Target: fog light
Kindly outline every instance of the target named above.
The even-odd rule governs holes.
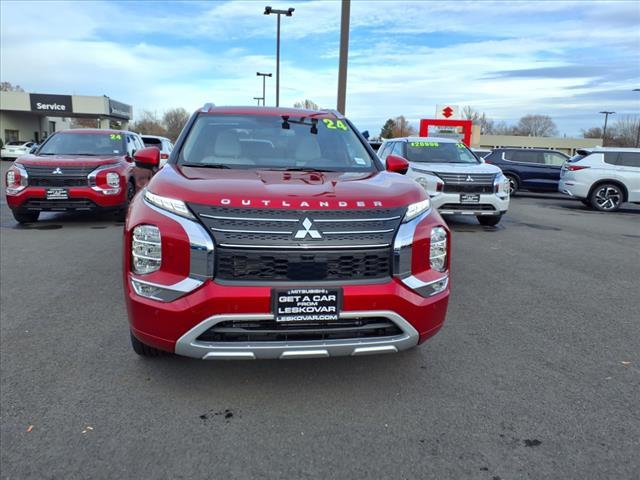
[[[137,294],[143,297],[154,299],[160,299],[156,296],[161,292],[162,289],[156,286],[141,282],[132,279],[131,282],[133,288],[136,293]]]
[[[442,227],[434,227],[431,232],[430,243],[430,267],[433,269],[441,272],[446,270],[447,258],[447,231]]]
[[[161,247],[161,236],[158,227],[151,225],[138,225],[133,229],[133,233],[131,246],[132,264],[133,271],[138,274],[147,274],[156,271],[160,268],[162,256]]]

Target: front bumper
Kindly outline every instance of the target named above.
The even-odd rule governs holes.
[[[131,329],[134,335],[144,343],[163,350],[198,359],[273,359],[342,356],[397,352],[413,347],[435,334],[441,327],[445,319],[449,296],[449,285],[441,292],[425,298],[398,279],[392,278],[387,283],[364,285],[343,285],[343,307],[339,320],[382,317],[394,323],[402,333],[394,336],[332,340],[265,342],[211,342],[199,340],[199,336],[220,322],[236,320],[272,320],[271,303],[271,286],[232,286],[219,284],[212,280],[207,281],[194,291],[167,303],[138,296],[128,281],[126,288],[126,299]]]
[[[460,215],[483,216],[492,216],[501,215],[507,212],[509,205],[509,195],[487,194],[480,194],[480,199],[478,203],[460,203],[460,193],[439,193],[431,197],[432,205],[439,210],[440,215]]]
[[[28,187],[17,194],[10,195],[6,195],[7,203],[10,208],[14,210],[35,211],[87,211],[116,209],[122,207],[126,202],[126,194],[123,188],[118,194],[112,195],[105,195],[88,187],[67,187],[68,199],[64,200],[46,200],[46,187]]]

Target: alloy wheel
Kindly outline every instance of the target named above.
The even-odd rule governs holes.
[[[620,204],[622,199],[622,195],[619,189],[615,187],[610,185],[606,185],[598,189],[595,194],[595,202],[601,210],[612,210],[617,209]]]

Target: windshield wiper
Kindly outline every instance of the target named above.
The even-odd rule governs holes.
[[[180,166],[194,167],[209,168],[227,169],[231,168],[228,165],[216,163],[207,164],[203,163],[181,163]]]
[[[280,168],[270,169],[268,170],[285,171],[295,171],[316,172],[336,172],[336,170],[326,169],[320,169],[308,167],[291,167],[287,168]]]

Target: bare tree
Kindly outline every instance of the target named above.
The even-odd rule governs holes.
[[[494,122],[489,118],[488,118],[484,112],[481,113],[475,110],[470,106],[465,106],[462,111],[462,116],[466,119],[471,120],[474,125],[480,125],[480,134],[493,134]]]
[[[510,125],[503,121],[493,124],[491,134],[496,135],[517,135],[517,127]]]
[[[549,116],[543,115],[534,115],[530,114],[522,117],[519,121],[517,127],[517,131],[520,136],[550,137],[557,135],[557,129],[555,124]]]
[[[130,129],[139,133],[144,134],[163,136],[167,136],[167,131],[161,122],[158,118],[156,113],[148,111],[143,111],[139,119],[131,124]]]
[[[607,144],[611,146],[626,147],[635,147],[638,138],[638,134],[640,127],[640,117],[624,116],[618,118],[613,126],[611,133],[611,139],[607,141]],[[606,135],[609,139],[609,128]]]
[[[294,103],[293,107],[296,108],[314,110],[318,110],[321,108],[316,103],[311,100],[307,99],[303,100],[305,101],[298,101]]]
[[[11,92],[24,92],[24,90],[21,86],[17,85],[13,85],[9,82],[0,82],[0,91]]]
[[[394,125],[392,129],[393,138],[411,136],[416,134],[416,131],[414,127],[410,125],[409,121],[402,115],[401,115],[393,119]]]
[[[603,137],[603,131],[601,127],[593,127],[586,130],[582,130],[583,137],[585,138],[598,139],[602,139]]]
[[[167,133],[167,135],[174,143],[176,140],[189,118],[189,114],[183,107],[171,109],[166,111],[163,116],[163,123]]]

